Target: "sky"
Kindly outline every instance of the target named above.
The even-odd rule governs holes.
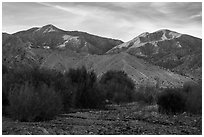
[[[181,33],[192,35],[197,37],[202,38],[202,2],[189,3],[191,2],[175,2],[177,3],[169,2],[162,3],[156,2],[88,2],[66,2],[62,3],[53,2],[47,3],[39,2],[35,3],[27,2],[2,2],[2,31],[12,34],[13,33],[21,30],[25,30],[34,27],[41,27],[48,24],[51,24],[61,29],[69,31],[77,30],[101,36],[123,40],[124,42],[132,39],[140,34],[144,32],[153,32],[162,29],[169,29]]]

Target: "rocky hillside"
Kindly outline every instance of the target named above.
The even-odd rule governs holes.
[[[33,53],[30,47],[29,48],[29,43],[24,43],[21,38],[20,38],[16,36],[5,33],[3,33],[2,36],[2,64],[11,67],[15,68],[20,67],[26,67],[24,66],[31,68],[39,65],[38,60],[39,60],[37,56],[36,56],[34,52]]]
[[[151,33],[145,32],[140,35],[129,41],[119,45],[113,48],[107,52],[109,54],[113,54],[121,52],[126,52],[137,57],[142,58],[151,63],[178,73],[182,75],[185,75],[194,78],[198,80],[202,77],[201,73],[202,69],[202,39],[197,38],[192,36],[178,33],[173,31],[167,30],[161,30]]]

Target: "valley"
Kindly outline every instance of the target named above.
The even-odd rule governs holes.
[[[40,27],[35,27],[12,34],[2,33],[2,42],[3,88],[3,101],[2,134],[7,135],[69,135],[114,135],[145,135],[161,135],[177,134],[181,135],[194,134],[198,135],[202,134],[202,117],[200,114],[202,110],[202,92],[201,88],[202,74],[202,39],[168,30],[161,30],[151,33],[147,32],[143,33],[127,42],[115,39],[107,38],[98,36],[84,32],[76,31],[65,31],[50,24]],[[26,113],[20,113],[18,108],[25,107]],[[48,121],[43,121],[48,116],[53,117]],[[13,108],[13,114],[9,111]],[[29,115],[32,111],[35,115]],[[22,117],[22,120],[14,120]],[[33,106],[37,110],[32,110]]]

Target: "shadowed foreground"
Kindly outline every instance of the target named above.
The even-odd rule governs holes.
[[[118,105],[112,105],[108,106],[106,110],[73,110],[73,112],[68,114],[63,114],[59,116],[54,120],[49,121],[45,122],[22,122],[14,121],[10,119],[3,117],[2,134],[22,134],[26,135],[31,134],[37,135],[50,134],[112,134],[130,134],[134,135],[141,134],[164,134],[195,134],[202,135],[202,119],[201,115],[188,115],[185,113],[178,115],[169,115],[159,114],[157,110],[157,106],[151,106],[139,105],[136,103],[128,103],[130,104]]]

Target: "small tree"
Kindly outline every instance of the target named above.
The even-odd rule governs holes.
[[[202,82],[198,83],[198,84],[190,82],[186,82],[185,84],[184,82],[183,91],[185,94],[186,92],[186,111],[192,113],[201,114],[202,112]]]
[[[157,100],[158,93],[159,91],[156,87],[147,85],[142,85],[138,87],[134,93],[133,97],[134,99],[134,101],[140,102],[148,104],[156,104]]]
[[[103,105],[104,100],[103,98],[103,94],[101,94],[101,90],[98,87],[96,74],[92,71],[88,72],[85,67],[81,67],[83,68],[74,69],[70,69],[68,73],[66,74],[65,75],[70,78],[70,82],[72,86],[76,89],[74,93],[73,91],[72,98],[72,104],[77,107],[90,108],[102,107]]]
[[[186,97],[184,93],[182,93],[180,89],[173,89],[167,88],[167,89],[159,94],[158,97],[157,103],[159,107],[159,111],[163,113],[168,113],[168,114],[172,113],[173,114],[180,113],[185,111],[185,103],[186,99],[185,99]]]
[[[109,71],[108,71],[104,74],[102,76],[99,83],[102,85],[103,85],[105,91],[106,97],[109,100],[118,103],[126,102],[130,102],[132,101],[132,97],[134,89],[134,82],[128,76],[125,72],[121,71],[115,71],[111,70]]]

